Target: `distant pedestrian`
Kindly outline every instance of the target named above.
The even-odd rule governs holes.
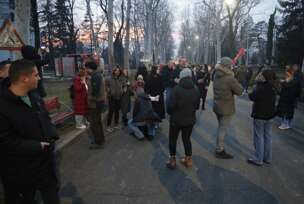
[[[84,129],[88,126],[86,118],[88,111],[88,86],[86,80],[86,73],[84,68],[80,68],[78,74],[74,77],[73,82],[73,97],[74,95],[73,103],[74,111],[76,126],[77,129]]]
[[[160,119],[153,109],[150,97],[149,96],[145,94],[144,89],[138,89],[135,95],[135,99],[133,111],[132,119],[130,119],[128,123],[128,127],[129,133],[134,135],[137,139],[142,140],[145,138],[145,129],[147,129],[147,135],[148,140],[153,140],[156,134],[156,126],[159,121],[160,123]]]
[[[134,93],[137,93],[138,90],[143,89],[144,89],[145,85],[145,83],[144,79],[142,75],[138,75],[136,81],[134,82],[133,89]]]
[[[1,62],[0,63],[0,83],[6,78],[7,78],[9,74],[9,70],[11,63],[11,62],[6,60]]]
[[[208,88],[210,84],[210,74],[208,68],[208,64],[207,66],[206,64],[201,67],[200,66],[196,72],[196,80],[197,86],[200,92],[200,98],[202,99],[202,103],[201,110],[205,110],[205,105],[208,89]]]
[[[298,95],[298,99],[302,99],[300,98],[303,97],[304,91],[303,93],[304,89],[304,76],[302,71],[300,70],[299,65],[295,64],[292,67],[294,70],[295,71],[294,78],[296,80],[298,87],[299,91]]]
[[[135,80],[137,80],[139,75],[140,75],[142,76],[144,81],[146,81],[148,76],[148,72],[146,66],[143,64],[139,66],[138,69],[138,70],[135,76]]]
[[[132,90],[130,81],[129,80],[128,70],[123,68],[121,77],[123,85],[123,91],[121,100],[121,104],[122,120],[124,125],[127,126],[128,124],[128,118],[127,116],[130,111],[131,111],[131,96],[134,95]]]
[[[91,142],[90,149],[98,149],[102,148],[105,143],[104,131],[103,127],[102,114],[105,108],[106,99],[105,82],[101,69],[98,69],[98,65],[93,61],[89,61],[85,63],[85,69],[89,76],[88,77],[88,118],[90,123],[90,127],[92,134],[91,138],[90,136]]]
[[[293,68],[289,66],[287,66],[285,74],[286,74],[285,78],[286,79],[281,82],[281,89],[279,101],[277,109],[278,113],[278,116],[281,117],[282,121],[280,127],[279,125],[279,129],[283,130],[290,129],[291,127],[291,122],[294,116],[294,111],[296,107],[297,100],[299,96],[300,89],[298,83],[295,79],[294,76],[295,72]]]
[[[175,84],[173,76],[173,73],[176,68],[176,66],[173,60],[172,60],[170,61],[169,61],[168,65],[163,68],[161,72],[161,76],[163,81],[163,83],[165,90],[165,97],[166,109],[167,109],[169,101],[170,96],[173,88]]]
[[[113,116],[114,114],[114,128],[117,129],[119,128],[119,116],[121,105],[121,101],[123,93],[123,81],[121,69],[119,67],[115,67],[112,72],[112,76],[106,81],[107,92],[108,100],[108,108],[109,106],[107,121],[107,131],[112,133],[113,129],[111,127]]]
[[[275,108],[276,100],[276,92],[275,85],[276,77],[275,72],[269,69],[266,69],[259,74],[256,79],[256,86],[253,90],[249,95],[249,100],[253,101],[252,112],[251,117],[253,117],[253,142],[255,151],[254,155],[248,159],[248,163],[260,166],[264,163],[270,164],[272,159],[272,139],[271,132],[273,121],[272,119],[276,116],[276,106]]]
[[[38,92],[41,97],[46,97],[47,93],[46,93],[43,81],[43,66],[49,63],[49,61],[47,60],[43,60],[39,54],[37,49],[29,45],[22,46],[21,53],[23,57],[23,58],[31,61],[34,62],[38,70],[40,78],[37,89]]]
[[[246,71],[245,85],[244,88],[246,93],[248,93],[248,88],[249,88],[253,73],[252,69],[248,67],[247,66]]]
[[[196,111],[199,107],[199,92],[193,82],[192,77],[192,70],[186,68],[181,71],[179,76],[180,80],[177,86],[175,86],[173,90],[168,108],[168,111],[170,115],[169,140],[170,159],[167,163],[167,167],[171,169],[176,169],[176,146],[179,133],[181,132],[184,146],[185,150],[185,157],[180,161],[184,166],[188,168],[192,166],[192,153],[191,136],[194,125],[196,121]]]
[[[152,105],[154,110],[158,115],[161,118],[159,119],[164,119],[165,117],[164,94],[163,96],[164,90],[164,88],[162,79],[160,75],[160,71],[158,67],[156,66],[152,66],[152,69],[150,74],[148,77],[145,87],[145,93],[150,96],[152,97]]]
[[[231,68],[232,60],[228,57],[222,57],[220,64],[216,65],[214,77],[213,89],[214,93],[214,103],[213,110],[215,113],[218,121],[218,125],[216,145],[216,157],[223,159],[230,159],[234,157],[227,153],[224,148],[224,139],[233,116],[235,113],[235,95],[242,95],[243,89],[234,76],[234,74]]]
[[[9,77],[2,81],[0,91],[0,159],[1,163],[0,170],[4,188],[4,204],[34,204],[36,191],[40,192],[44,204],[59,204],[59,183],[56,175],[55,154],[55,142],[59,137],[46,109],[43,101],[35,89],[38,87],[39,73],[34,63],[28,60],[21,59],[13,62],[10,67],[9,73]]]

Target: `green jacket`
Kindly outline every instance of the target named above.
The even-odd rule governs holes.
[[[243,91],[242,87],[235,78],[234,74],[231,70],[220,65],[217,65],[215,69],[214,81],[213,85],[214,97],[214,102],[213,111],[217,114],[223,116],[229,116],[234,114],[235,112],[235,102],[234,95],[241,95]]]

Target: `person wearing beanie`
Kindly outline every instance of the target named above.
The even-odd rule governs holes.
[[[276,76],[275,72],[269,69],[266,69],[259,74],[255,80],[256,84],[253,90],[249,95],[249,100],[253,101],[251,118],[253,118],[253,142],[255,151],[253,156],[248,159],[248,163],[254,165],[261,166],[265,163],[270,164],[272,157],[272,141],[271,134],[272,124],[273,124],[272,120],[276,115],[276,106],[275,108],[276,100],[276,92],[275,86]]]
[[[46,93],[43,82],[43,72],[42,70],[44,65],[48,64],[50,62],[47,60],[42,60],[41,57],[38,52],[35,48],[29,45],[24,45],[21,49],[21,53],[23,58],[31,61],[35,64],[38,70],[40,79],[38,83],[37,91],[41,97],[46,97],[47,94]]]
[[[214,81],[213,85],[214,99],[213,110],[216,115],[218,121],[218,125],[216,145],[216,150],[215,154],[217,158],[224,159],[230,159],[234,157],[227,153],[224,148],[224,140],[226,133],[231,121],[233,116],[235,113],[235,98],[234,100],[235,95],[241,95],[243,91],[242,86],[238,82],[234,75],[233,71],[231,70],[232,60],[228,57],[223,57],[220,62],[220,63],[216,65],[214,73]]]
[[[297,99],[299,96],[300,89],[297,82],[294,77],[295,71],[291,66],[287,66],[286,69],[285,75],[285,79],[281,83],[281,89],[279,101],[277,109],[278,116],[281,118],[281,124],[278,129],[285,130],[290,129],[291,127],[291,122],[294,116],[294,111],[296,107]]]
[[[91,141],[90,149],[99,149],[103,147],[105,140],[102,119],[102,112],[104,111],[106,98],[105,83],[103,76],[100,69],[98,69],[98,65],[92,61],[90,61],[85,64],[85,68],[89,79],[87,84],[88,88],[88,92],[87,96],[88,100],[88,117],[92,134]]]
[[[168,112],[170,115],[169,140],[169,145],[170,155],[169,160],[167,163],[167,167],[171,169],[176,169],[176,146],[179,133],[181,132],[185,150],[185,157],[181,160],[181,164],[188,168],[192,166],[192,147],[190,138],[192,133],[193,127],[196,121],[196,111],[199,107],[200,100],[200,96],[199,92],[192,79],[192,72],[189,68],[185,68],[180,72],[179,77],[180,79],[178,84],[173,88],[172,93],[170,97],[170,102],[168,105]]]

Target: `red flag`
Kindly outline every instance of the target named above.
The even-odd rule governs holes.
[[[238,59],[240,59],[243,55],[244,57],[245,51],[245,49],[244,48],[240,48],[239,52],[238,53],[234,59],[233,58],[232,64],[235,65]]]

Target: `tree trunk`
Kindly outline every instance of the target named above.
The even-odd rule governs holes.
[[[125,41],[124,58],[124,66],[129,72],[130,67],[129,60],[130,56],[129,58],[129,52],[130,36],[130,18],[131,4],[131,0],[127,0],[127,6],[126,23],[126,34]]]
[[[90,23],[91,39],[92,42],[91,42],[93,49],[92,51],[96,51],[97,49],[97,42],[95,33],[94,28],[94,23],[92,17],[91,9],[91,5],[90,4],[91,0],[86,0],[87,12],[89,19]]]
[[[39,49],[40,47],[40,35],[39,22],[37,8],[37,0],[31,0],[31,9],[32,21],[32,25],[34,29],[35,37],[35,45],[36,49]]]
[[[109,0],[108,3],[108,60],[110,65],[114,65],[114,55],[113,38],[113,1],[115,0]]]
[[[152,61],[152,37],[153,21],[153,17],[152,8],[151,2],[149,2],[147,10],[146,24],[145,35],[145,39],[144,37],[145,43],[144,42],[145,47],[144,54],[144,58],[150,62]]]
[[[222,42],[220,32],[221,34],[221,27],[220,23],[218,23],[216,29],[216,54],[217,58],[216,56],[216,61],[219,62],[221,58],[221,46]]]

